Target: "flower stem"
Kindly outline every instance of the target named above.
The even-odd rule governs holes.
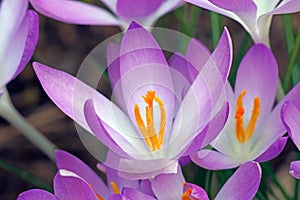
[[[274,183],[280,191],[285,198],[286,200],[290,200],[291,199],[281,185],[278,180],[276,176],[272,171],[270,168],[272,167],[268,164],[270,163],[264,163],[262,166],[264,171],[268,174],[273,181]]]
[[[54,161],[54,152],[57,147],[38,131],[25,120],[15,108],[12,103],[8,93],[6,89],[4,89],[4,93],[0,97],[0,116],[6,120],[11,124],[21,131],[24,135],[28,139],[37,147],[50,158]]]
[[[296,40],[293,47],[290,55],[289,62],[286,72],[284,82],[284,87],[285,91],[288,91],[289,86],[291,79],[293,70],[296,65],[296,63],[299,51],[300,45],[300,28],[299,30],[296,39]]]
[[[213,43],[212,45],[213,49],[217,46],[219,38],[220,38],[221,33],[220,24],[221,24],[220,15],[214,12],[210,12],[210,16],[212,31],[211,30],[212,36],[212,43]]]
[[[211,198],[211,194],[210,190],[211,192],[210,187],[211,189],[212,175],[213,175],[212,171],[208,170],[206,173],[205,180],[205,188],[204,188],[207,193],[209,197],[210,198]]]

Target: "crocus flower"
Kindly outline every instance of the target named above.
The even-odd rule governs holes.
[[[272,17],[273,15],[278,14],[294,13],[300,11],[300,2],[297,0],[285,0],[281,1],[277,0],[267,0],[269,1],[261,0],[245,0],[241,1],[231,0],[226,1],[220,0],[185,0],[185,1],[206,9],[222,14],[231,18],[235,20],[240,23],[251,36],[256,43],[263,43],[269,46],[269,33]]]
[[[185,88],[185,98],[176,100],[175,90],[176,86],[173,82],[171,71],[162,51],[155,40],[149,32],[134,22],[125,33],[121,43],[119,57],[116,61],[119,65],[113,65],[115,70],[108,69],[109,75],[115,84],[114,90],[123,95],[116,100],[123,103],[120,107],[76,78],[61,71],[50,68],[38,63],[33,64],[36,73],[45,91],[59,108],[83,127],[92,133],[115,154],[115,159],[106,164],[112,166],[122,172],[118,172],[127,178],[138,179],[147,179],[161,173],[176,173],[179,158],[199,149],[206,143],[211,141],[222,127],[227,116],[227,105],[224,100],[220,104],[220,109],[215,108],[218,100],[227,78],[232,58],[232,51],[231,40],[226,29],[223,34],[218,46],[198,73],[191,73],[196,77],[189,88]],[[202,56],[203,51],[192,51],[190,55]],[[216,128],[208,134],[207,129],[211,126]]]
[[[240,64],[237,74],[235,86],[235,91],[233,92],[229,84],[227,86],[227,95],[230,108],[228,120],[224,128],[214,142],[211,144],[215,150],[201,150],[197,153],[192,155],[191,158],[196,164],[207,169],[215,170],[233,168],[241,165],[249,161],[263,162],[271,159],[277,156],[283,149],[287,141],[287,137],[282,137],[286,131],[281,122],[280,115],[280,110],[283,102],[289,99],[293,99],[296,101],[295,92],[287,94],[279,104],[272,110],[275,98],[276,88],[276,82],[278,74],[277,63],[271,51],[264,44],[259,44],[252,47],[247,53]]]
[[[33,53],[38,40],[38,18],[37,14],[33,11],[27,10],[29,4],[25,1],[13,0],[3,0],[0,4],[0,71],[0,94],[3,93],[4,87],[8,83],[18,75],[24,68],[29,61]]]
[[[145,26],[153,26],[156,21],[162,16],[167,13],[175,9],[183,4],[183,0],[141,0],[137,1],[133,0],[101,0],[110,10],[114,14],[112,14],[104,9],[97,6],[81,2],[70,0],[30,0],[31,3],[36,10],[44,15],[62,22],[74,24],[91,25],[106,25],[119,26],[125,30],[128,26],[130,21],[137,21],[141,24]]]
[[[300,113],[300,105],[299,101],[300,95],[300,84],[297,84],[289,93],[293,94],[294,98],[291,98],[286,101],[282,108],[282,120],[289,134],[290,138],[291,138],[298,149],[300,152],[300,117],[299,119]],[[290,165],[290,174],[294,176],[295,178],[300,179],[300,161],[292,161]]]
[[[251,200],[255,195],[259,187],[260,182],[261,178],[261,168],[257,163],[253,162],[249,162],[237,169],[237,170],[223,186],[214,199],[217,200],[227,199],[236,200],[244,199],[245,200]],[[158,200],[171,199],[178,199],[187,200],[192,199],[207,200],[209,199],[204,189],[194,184],[186,182],[182,174],[180,168],[177,174],[162,174],[155,177],[152,181],[152,189],[154,193]]]
[[[59,169],[54,179],[54,194],[38,189],[29,190],[19,195],[18,200],[25,200],[62,199],[60,200],[69,199],[86,199],[90,200],[94,199],[97,200],[108,199],[116,194],[131,199],[136,199],[133,197],[140,197],[137,199],[148,199],[153,200],[153,197],[142,192],[143,190],[138,181],[129,181],[118,176],[116,170],[110,168],[105,166],[100,166],[105,169],[106,178],[109,186],[107,186],[104,182],[94,171],[78,158],[69,153],[62,150],[56,150],[55,155],[57,168]],[[140,192],[136,189],[142,190]]]

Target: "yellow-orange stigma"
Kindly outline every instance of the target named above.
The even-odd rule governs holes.
[[[198,198],[192,196],[193,188],[190,187],[188,188],[183,192],[182,196],[182,200],[198,200]],[[186,187],[186,183],[184,181],[183,186],[183,188]]]
[[[244,124],[244,116],[243,118],[245,111],[243,105],[243,99],[247,91],[245,90],[243,90],[238,97],[236,104],[236,111],[235,115],[236,125],[236,136],[239,142],[243,143],[251,139],[253,135],[255,128],[256,123],[258,119],[260,112],[260,101],[259,97],[255,97],[254,99],[254,103],[252,112],[250,120],[247,126],[246,130],[245,131]]]
[[[93,189],[98,200],[104,200],[93,188],[92,184],[89,184],[90,188],[92,188]]]
[[[155,91],[148,91],[146,95],[142,97],[147,105],[145,108],[146,112],[146,126],[140,114],[139,106],[136,103],[134,106],[134,111],[136,122],[146,144],[151,150],[153,152],[160,149],[163,143],[164,138],[164,134],[166,123],[166,110],[163,101],[155,95]],[[154,126],[153,105],[154,100],[159,106],[161,115],[160,128],[159,132],[157,133]]]
[[[116,194],[120,194],[120,191],[117,185],[114,181],[111,181],[110,184],[112,188],[114,193]]]

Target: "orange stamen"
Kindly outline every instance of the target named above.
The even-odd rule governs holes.
[[[151,150],[153,152],[157,150],[161,149],[161,145],[163,144],[164,138],[164,134],[166,122],[166,110],[163,101],[155,95],[155,91],[148,91],[146,95],[142,97],[147,105],[145,108],[146,112],[146,120],[147,128],[140,114],[139,106],[135,103],[134,110],[136,122],[141,133],[144,139],[146,144]],[[161,114],[160,129],[158,133],[157,134],[155,128],[154,124],[153,107],[153,101],[157,102],[160,108]]]
[[[243,118],[245,111],[243,105],[243,99],[246,93],[246,90],[243,90],[239,96],[236,103],[236,111],[235,115],[236,125],[236,136],[239,142],[243,143],[251,139],[253,135],[255,128],[256,123],[258,119],[260,112],[260,101],[259,97],[255,97],[254,100],[254,104],[251,117],[246,129],[246,131],[244,127],[244,118]]]
[[[89,184],[90,188],[93,189],[98,200],[104,200],[93,188],[92,184]]]
[[[111,180],[110,184],[112,188],[114,193],[116,194],[120,194],[119,188],[118,187],[116,183],[112,181]]]

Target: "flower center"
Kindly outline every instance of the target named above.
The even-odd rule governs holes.
[[[187,185],[184,181],[183,186],[184,190],[185,190],[182,195],[182,200],[198,200],[198,198],[197,198],[193,196],[192,197],[193,188],[191,187],[187,187]]]
[[[146,112],[146,126],[141,116],[139,107],[136,103],[134,106],[134,110],[136,122],[146,144],[152,152],[155,152],[156,150],[160,150],[164,140],[164,134],[166,122],[166,110],[163,101],[155,95],[155,91],[148,91],[146,95],[142,97],[147,105],[145,108]],[[159,105],[160,111],[160,128],[159,132],[156,132],[154,124],[153,107],[154,100]]]
[[[243,143],[250,140],[252,137],[254,132],[255,126],[259,116],[260,112],[260,101],[259,97],[256,96],[254,99],[253,108],[250,120],[245,131],[244,124],[244,116],[243,118],[245,111],[243,105],[243,98],[245,95],[247,91],[245,90],[243,90],[240,94],[237,100],[236,105],[236,111],[235,115],[236,125],[236,136],[237,138],[240,143]]]

